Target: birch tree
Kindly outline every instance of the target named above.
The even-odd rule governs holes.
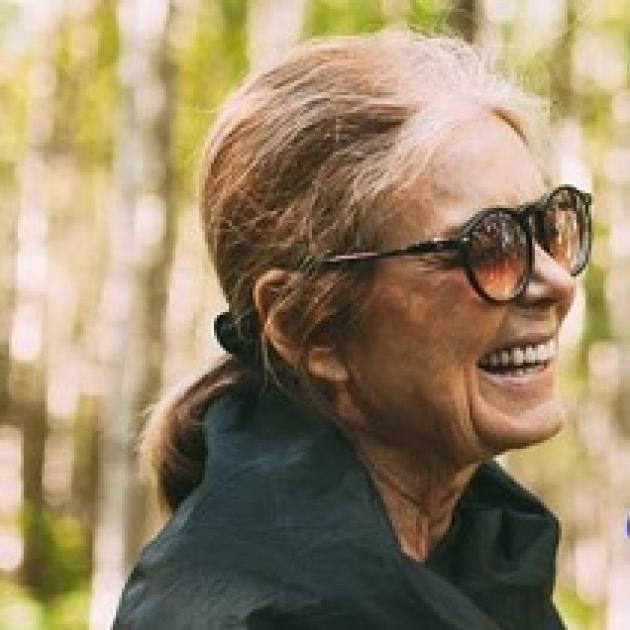
[[[115,194],[109,217],[108,271],[102,294],[102,324],[105,341],[103,359],[108,385],[101,436],[101,453],[99,515],[96,536],[91,621],[91,628],[108,628],[126,576],[144,538],[144,495],[137,469],[135,447],[137,434],[144,411],[159,389],[162,357],[162,319],[166,298],[167,274],[172,250],[174,217],[169,190],[169,74],[167,38],[171,7],[169,1],[121,0],[117,7],[120,41],[119,73],[120,97],[114,166]]]
[[[22,425],[23,498],[22,517],[24,552],[22,567],[22,582],[37,596],[45,596],[47,561],[47,527],[43,490],[43,471],[47,424],[46,409],[45,328],[46,316],[48,248],[47,243],[48,219],[44,186],[47,177],[46,156],[52,132],[52,99],[55,87],[55,68],[45,42],[55,38],[60,16],[56,5],[32,11],[30,25],[33,30],[33,59],[28,78],[28,94],[25,151],[18,169],[20,204],[17,226],[17,247],[15,263],[15,299],[10,344],[12,359],[9,376],[10,406]]]

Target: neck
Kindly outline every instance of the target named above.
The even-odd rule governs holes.
[[[369,472],[382,500],[402,550],[406,555],[420,562],[425,561],[432,549],[447,531],[451,523],[454,508],[478,464],[471,464],[460,467],[447,467],[427,459],[424,453],[412,457],[389,445],[385,445],[369,436],[355,434],[352,440],[359,455]]]

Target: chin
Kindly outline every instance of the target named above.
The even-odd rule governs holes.
[[[494,455],[510,450],[525,448],[545,441],[556,435],[563,427],[565,419],[564,409],[560,401],[555,398],[551,398],[526,409],[513,404],[512,409],[499,408],[484,404],[483,412],[476,414],[475,429],[480,442]]]
[[[478,369],[473,396],[473,421],[475,429],[481,443],[495,454],[508,450],[522,448],[540,443],[556,435],[563,427],[565,415],[563,405],[555,394],[554,379],[554,366],[552,362],[544,368],[519,376],[494,375]]]

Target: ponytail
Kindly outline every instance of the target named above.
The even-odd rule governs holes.
[[[208,406],[227,391],[252,378],[250,369],[245,366],[235,357],[229,356],[213,369],[192,376],[175,385],[153,408],[141,437],[140,452],[143,463],[156,484],[161,503],[172,513],[202,480],[206,457],[206,447],[202,419]]]

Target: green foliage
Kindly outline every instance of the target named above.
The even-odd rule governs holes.
[[[0,628],[5,628],[15,630],[42,630],[45,628],[44,623],[44,607],[29,596],[24,590],[13,584],[0,582]]]
[[[16,81],[11,75],[3,75],[0,71],[0,183],[11,183],[16,175],[15,167],[24,152],[24,136],[27,101],[27,91],[24,82]],[[21,75],[27,72],[28,63],[24,60],[19,60],[15,65],[14,71]]]
[[[16,585],[5,582],[0,582],[0,628],[14,630],[87,630],[88,626],[89,591],[86,584],[69,592],[62,594],[45,604],[40,603],[35,600],[23,589]]]
[[[586,350],[594,343],[598,341],[608,340],[612,338],[611,326],[606,295],[606,270],[592,263],[586,273],[586,324],[581,346]],[[583,365],[586,365],[587,357],[584,353],[582,359]]]
[[[381,8],[381,2],[377,0],[310,0],[306,10],[303,33],[305,37],[334,34],[347,34],[376,31],[385,25],[385,20]]]
[[[595,606],[587,603],[574,591],[566,587],[561,587],[557,589],[554,597],[556,605],[568,627],[583,630],[598,630],[604,627],[605,623],[603,610],[601,606]]]
[[[100,2],[87,20],[74,22],[67,27],[65,39],[60,46],[57,57],[57,67],[60,89],[56,92],[57,114],[55,129],[61,146],[74,145],[75,154],[85,170],[95,165],[111,164],[113,156],[114,131],[117,120],[115,114],[119,98],[117,70],[118,52],[118,34],[114,4],[110,2]],[[81,41],[85,41],[84,46],[95,46],[95,51],[91,54],[81,51]]]
[[[59,595],[45,608],[46,623],[45,630],[88,630],[88,624],[89,600],[90,592],[85,583],[79,587]]]
[[[34,595],[43,601],[49,601],[61,594],[68,593],[85,583],[91,564],[90,538],[84,527],[76,520],[68,516],[56,516],[47,511],[36,510],[27,506],[22,509],[22,531],[30,530],[32,539],[37,540],[39,545],[38,554],[39,590]]]
[[[423,31],[442,30],[447,29],[447,21],[448,17],[447,8],[447,3],[443,0],[410,0],[408,3],[408,8],[405,14],[405,20],[407,24],[413,28]]]
[[[198,14],[193,17],[194,23],[187,18],[184,25],[190,27],[190,37],[185,41],[179,42],[173,51],[175,103],[173,108],[171,165],[173,169],[176,197],[189,199],[193,194],[195,178],[194,172],[207,131],[218,105],[248,69],[246,40],[247,34],[247,4],[238,0],[221,0],[220,2],[200,3]],[[176,15],[175,20],[184,18]]]

